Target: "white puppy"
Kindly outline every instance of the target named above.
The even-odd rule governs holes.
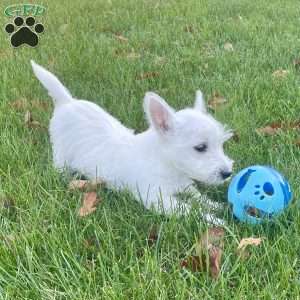
[[[159,96],[152,92],[146,93],[144,100],[144,108],[150,127],[144,133],[134,134],[132,130],[127,128],[97,105],[88,101],[74,99],[69,92],[54,75],[32,61],[33,71],[54,101],[55,108],[50,124],[50,135],[53,148],[53,158],[55,167],[60,169],[67,168],[84,174],[92,179],[100,178],[110,186],[116,188],[127,188],[143,201],[144,205],[149,208],[153,206],[157,209],[163,208],[165,212],[172,212],[179,202],[175,195],[190,188],[195,180],[208,184],[220,184],[231,175],[233,161],[226,156],[223,151],[223,143],[233,135],[211,116],[207,113],[201,91],[197,92],[194,107],[181,110],[177,112],[172,108]]]

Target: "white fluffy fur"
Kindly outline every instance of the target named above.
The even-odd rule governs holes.
[[[117,120],[97,105],[88,101],[74,99],[68,91],[54,75],[32,61],[33,71],[54,101],[55,107],[50,124],[50,135],[53,148],[53,158],[55,166],[60,169],[67,168],[78,171],[93,179],[99,178],[105,181],[109,186],[117,188],[129,188],[136,196],[141,198],[146,207],[153,206],[158,209],[161,202],[166,212],[171,212],[177,205],[176,194],[185,190],[192,185],[194,180],[209,184],[218,184],[224,181],[220,172],[232,172],[232,161],[223,153],[223,143],[232,135],[222,125],[206,112],[205,105],[201,91],[197,91],[195,104],[193,108],[187,108],[176,112],[157,94],[150,92],[146,93],[144,100],[144,108],[150,127],[144,132],[136,135]],[[207,152],[197,152],[194,147],[201,144],[207,144]]]

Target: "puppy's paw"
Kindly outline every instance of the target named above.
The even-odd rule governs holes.
[[[225,220],[218,218],[216,215],[207,213],[205,214],[201,214],[201,218],[206,222],[211,225],[223,227],[227,225],[225,221]]]
[[[215,211],[224,211],[225,207],[225,203],[214,201],[208,198],[205,198],[203,201],[203,203],[207,209]]]

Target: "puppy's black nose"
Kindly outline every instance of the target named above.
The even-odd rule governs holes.
[[[225,179],[231,176],[232,172],[228,171],[222,171],[220,172],[222,179],[226,180]]]

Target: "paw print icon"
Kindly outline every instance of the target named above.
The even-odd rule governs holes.
[[[5,30],[10,36],[11,45],[16,48],[24,44],[26,44],[29,46],[34,47],[38,45],[39,39],[38,35],[44,32],[44,25],[40,23],[36,24],[36,20],[32,17],[30,16],[25,19],[25,23],[23,17],[19,16],[18,16],[14,19],[13,23],[9,23],[5,26]]]

